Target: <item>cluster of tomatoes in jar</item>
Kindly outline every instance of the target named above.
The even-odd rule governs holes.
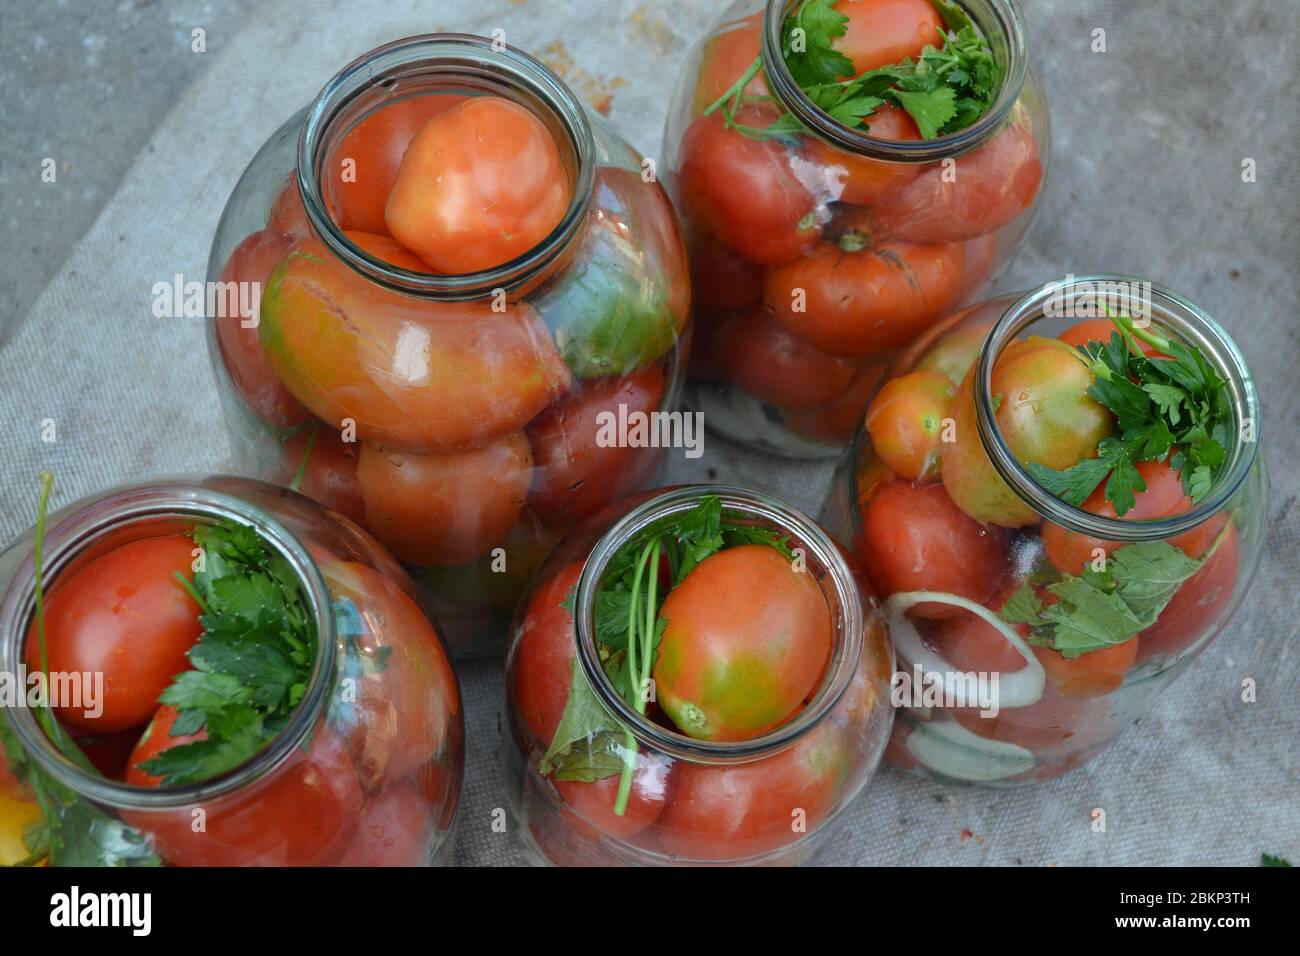
[[[912,345],[871,399],[858,440],[845,457],[825,511],[827,519],[863,562],[873,590],[882,600],[903,675],[932,677],[950,696],[905,701],[885,760],[950,779],[987,783],[1019,783],[1056,777],[1086,761],[1138,716],[1183,661],[1221,626],[1244,584],[1238,530],[1258,504],[1252,489],[1190,528],[1140,543],[1106,540],[1064,526],[1041,513],[1003,480],[985,448],[992,441],[977,419],[976,363],[997,318],[1016,301],[1012,295],[963,309]],[[1090,515],[1143,525],[1190,514],[1197,505],[1188,486],[1193,452],[1181,446],[1152,458],[1130,461],[1119,454],[1135,433],[1132,408],[1117,414],[1094,384],[1109,373],[1101,359],[1107,347],[1120,365],[1145,361],[1178,377],[1191,361],[1186,347],[1105,317],[1072,324],[1055,336],[1031,334],[1010,340],[993,358],[989,399],[999,442],[1032,474],[1047,477],[1093,475],[1094,491],[1079,494],[1077,507]],[[992,676],[991,701],[961,682],[960,675]],[[1108,479],[1131,467],[1130,501]],[[1133,373],[1129,385],[1142,397],[1145,380]]]
[[[772,450],[796,456],[827,454],[848,441],[893,354],[972,294],[1015,252],[1037,201],[1046,160],[1046,118],[1031,75],[1008,115],[962,151],[925,161],[867,155],[794,122],[768,80],[773,65],[760,55],[764,12],[725,20],[703,45],[667,133],[678,203],[687,228],[698,323],[690,373],[695,384],[687,394],[725,435]],[[931,0],[841,0],[826,7],[848,19],[829,49],[844,57],[845,80],[901,63],[908,67],[929,47],[943,47],[945,23]],[[880,149],[932,139],[897,102],[876,98],[873,112],[847,120]],[[801,16],[807,4],[787,4]],[[728,13],[753,6],[739,2]],[[765,16],[780,14],[774,3]]]
[[[311,226],[293,175],[280,189],[261,229],[241,240],[225,258],[221,278],[261,283],[260,313],[215,321],[218,374],[236,395],[226,408],[240,449],[260,475],[296,488],[363,525],[410,567],[458,654],[487,651],[533,570],[574,521],[644,485],[658,463],[658,451],[602,435],[606,415],[647,415],[673,402],[691,302],[684,243],[666,194],[603,121],[588,116],[596,148],[584,160],[540,106],[468,87],[385,99],[350,126],[325,136],[320,195],[348,256],[406,278],[401,290],[362,272]],[[411,290],[411,280],[499,275],[517,266],[527,273],[469,297]],[[239,187],[230,208],[258,204],[251,188]],[[547,248],[546,259],[534,268],[520,265]],[[218,251],[234,238],[218,233]]]
[[[711,500],[695,488],[696,513],[676,528],[661,523],[657,539],[632,539],[640,570],[616,556],[606,567],[595,601],[595,648],[610,686],[597,691],[582,666],[575,600],[595,542],[624,513],[675,492],[652,493],[606,511],[581,528],[552,555],[518,613],[507,664],[507,695],[517,751],[510,754],[517,811],[534,847],[550,862],[563,865],[792,862],[810,853],[829,820],[860,791],[884,747],[892,714],[886,696],[891,654],[882,622],[874,613],[864,622],[862,639],[840,644],[833,619],[862,620],[849,612],[836,615],[835,570],[800,566],[798,545],[725,512],[715,534],[696,535]],[[613,692],[626,700],[649,734],[639,740],[601,695]],[[689,756],[669,749],[664,740],[702,744]],[[617,633],[624,618],[637,620],[630,637]]]

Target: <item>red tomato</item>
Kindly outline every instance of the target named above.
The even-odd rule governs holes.
[[[731,88],[759,57],[761,44],[762,12],[758,12],[724,25],[727,29],[717,32],[705,43],[692,108],[692,116],[698,116]],[[768,95],[768,89],[762,69],[743,88],[742,95],[746,97],[760,97]]]
[[[568,526],[634,491],[658,458],[653,449],[632,447],[618,442],[619,435],[610,432],[603,423],[611,416],[617,421],[622,405],[628,414],[658,411],[663,400],[664,378],[659,365],[651,365],[621,379],[613,378],[586,381],[536,418],[527,429],[534,469],[527,503],[545,523]],[[610,437],[616,440],[611,444],[601,444]]]
[[[411,867],[428,865],[432,824],[430,808],[415,785],[409,781],[399,781],[368,800],[362,809],[355,836],[345,851],[332,865],[342,867]]]
[[[1238,536],[1234,526],[1229,523],[1217,548],[1194,575],[1182,584],[1154,624],[1140,634],[1139,663],[1161,656],[1176,654],[1219,626],[1222,614],[1230,603],[1236,590],[1239,564]]]
[[[762,271],[739,257],[721,248],[712,241],[705,239],[694,244],[691,259],[691,282],[698,309],[710,313],[725,310],[743,310],[759,304],[762,297]]]
[[[295,174],[290,174],[281,188],[269,213],[265,231],[281,234],[296,240],[312,237],[313,233],[298,187]]]
[[[336,223],[343,229],[378,234],[386,234],[385,206],[397,178],[399,166],[410,143],[428,120],[463,101],[461,94],[442,93],[413,96],[386,104],[363,118],[332,148],[324,168],[323,196],[335,215]],[[422,261],[417,271],[427,271]]]
[[[123,778],[127,770],[129,759],[140,738],[141,732],[138,727],[107,735],[93,734],[87,736],[83,730],[71,734],[80,749],[100,773],[107,778],[119,780]]]
[[[836,399],[846,391],[857,373],[857,366],[850,359],[826,354],[784,329],[774,321],[770,312],[761,307],[746,314],[729,316],[721,320],[715,331],[712,347],[719,366],[725,377],[756,398],[783,408],[801,410],[816,408]]]
[[[387,235],[356,231],[348,231],[344,234],[357,246],[374,257],[405,270],[424,273],[428,272],[428,268],[420,258]]]
[[[844,444],[851,440],[863,418],[868,404],[887,368],[883,361],[864,360],[848,388],[839,396],[826,404],[810,410],[787,412],[784,417],[785,424],[796,433],[815,440],[838,444]]]
[[[586,839],[598,842],[602,836],[620,840],[627,840],[646,830],[658,819],[664,808],[670,781],[671,761],[665,757],[639,750],[636,756],[629,799],[623,816],[613,812],[621,777],[617,774],[589,782],[556,780],[555,786],[564,804],[561,813],[564,820]]]
[[[526,435],[520,430],[479,449],[441,454],[420,454],[389,451],[370,444],[362,445],[357,473],[368,529],[401,560],[421,566],[455,566],[475,560],[503,542],[524,508],[532,475],[532,455]]]
[[[982,146],[956,158],[955,166],[941,162],[928,166],[892,199],[875,208],[877,222],[886,233],[898,239],[921,243],[945,243],[968,240],[994,231],[1007,224],[1032,205],[1041,184],[1043,171],[1034,137],[1024,125],[1009,125]]]
[[[1038,755],[1060,753],[1094,745],[1110,736],[1114,728],[1109,712],[1110,704],[1104,697],[1066,697],[1055,685],[1048,683],[1040,699],[1027,707],[1002,708],[995,717],[981,717],[978,708],[955,708],[949,711],[959,724],[981,737],[1012,743],[1026,748]]]
[[[311,428],[299,431],[283,443],[280,483],[289,484],[301,468],[303,474],[297,490],[357,523],[364,523],[364,508],[357,476],[358,442],[344,442],[341,434],[325,424],[317,424],[314,442]]]
[[[127,759],[124,780],[129,785],[154,789],[161,787],[163,778],[149,774],[140,766],[171,748],[207,739],[207,731],[201,728],[197,733],[172,736],[172,728],[180,713],[172,705],[160,705]]]
[[[812,158],[832,171],[830,179],[842,185],[837,198],[844,202],[860,205],[869,205],[885,200],[914,179],[923,168],[921,164],[883,161],[841,150],[813,137],[808,137]],[[867,118],[870,137],[893,142],[921,140],[921,133],[912,119],[902,108],[886,103]]]
[[[939,319],[955,301],[964,280],[965,248],[959,244],[928,247],[895,242],[846,252],[841,243],[821,242],[810,254],[784,266],[767,270],[764,280],[764,300],[785,329],[832,355],[859,356],[905,345],[923,329]]]
[[[935,622],[932,640],[946,660],[961,672],[1012,674],[1026,667],[1026,660],[1001,632],[982,618],[964,609],[954,608],[956,613],[945,619]],[[1000,597],[988,603],[998,610],[1004,602]],[[1016,629],[1023,637],[1028,629],[1022,625],[1015,625]]]
[[[751,138],[726,127],[721,112],[695,119],[681,141],[678,173],[682,207],[696,223],[752,264],[776,266],[793,260],[816,242],[822,228],[817,218],[817,199],[794,175],[786,147],[776,141]],[[739,111],[737,120],[746,125],[763,127],[776,118],[774,112],[748,106]]]
[[[824,596],[812,574],[796,570],[787,558],[766,545],[743,545],[726,549],[704,559],[668,594],[659,614],[667,622],[652,672],[659,704],[683,733],[704,740],[742,740],[757,737],[788,720],[815,685],[831,652],[832,626]]]
[[[201,635],[198,606],[173,575],[179,573],[192,582],[193,540],[181,534],[135,540],[100,555],[71,574],[58,577],[45,603],[45,633],[49,670],[53,673],[103,674],[102,713],[97,717],[88,716],[84,707],[58,706],[54,708],[61,723],[104,734],[144,725],[156,709],[158,697],[176,674],[191,668],[185,654]],[[34,622],[27,639],[26,664],[32,673],[40,668],[40,652]]]
[[[896,593],[921,590],[951,593],[983,604],[995,593],[1007,570],[1006,540],[996,530],[983,527],[956,507],[939,484],[917,486],[896,478],[881,487],[869,501],[862,516],[863,525],[857,551],[877,592],[884,598]],[[960,610],[950,605],[920,604],[910,610],[912,614],[928,618],[952,617]]]
[[[539,582],[529,599],[520,624],[518,637],[507,671],[516,705],[525,727],[543,750],[548,746],[561,719],[572,679],[572,661],[576,652],[572,602],[584,564],[575,561],[565,565],[549,577]]]
[[[917,59],[926,45],[941,46],[943,42],[941,18],[930,0],[836,0],[834,8],[848,18],[845,34],[833,41],[833,47],[853,61],[854,75],[898,63],[907,58]]]
[[[888,381],[872,401],[866,415],[865,423],[874,450],[900,477],[912,480],[936,478],[943,423],[948,414],[955,387],[949,379],[937,372],[918,370]]]
[[[439,273],[458,274],[489,270],[523,255],[543,241],[560,224],[570,203],[571,185],[561,152],[546,125],[528,109],[504,97],[484,95],[470,98],[428,120],[407,149],[388,199],[385,215],[389,233]]]
[[[222,272],[220,281],[227,282],[257,284],[256,306],[247,310],[240,308],[238,315],[220,316],[214,319],[217,342],[224,366],[241,398],[256,415],[274,425],[291,427],[305,422],[311,415],[289,392],[273,371],[259,339],[260,299],[267,292],[269,276],[288,251],[291,240],[283,234],[267,230],[249,235],[236,247]]]
[[[1052,649],[1039,646],[1032,646],[1033,652],[1045,670],[1048,683],[1057,688],[1062,696],[1069,698],[1086,698],[1103,696],[1119,688],[1123,682],[1124,676],[1132,667],[1139,651],[1139,639],[1135,637],[1122,643],[1091,651],[1069,659]]]

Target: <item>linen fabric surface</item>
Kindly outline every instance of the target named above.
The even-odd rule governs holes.
[[[1298,379],[1296,141],[1299,5],[1285,0],[1132,4],[1126,0],[1024,0],[1032,58],[1045,87],[1052,119],[1052,157],[1044,201],[1024,246],[996,290],[1028,289],[1065,273],[1119,272],[1151,278],[1184,294],[1216,316],[1240,344],[1256,377],[1264,411],[1261,446],[1272,474],[1268,549],[1247,599],[1225,634],[1102,756],[1056,782],[1010,791],[936,786],[886,768],[879,772],[814,859],[822,864],[1256,864],[1262,852],[1300,858],[1297,629],[1300,570]],[[205,277],[209,245],[224,203],[254,151],[342,65],[381,42],[420,32],[504,33],[507,41],[549,62],[587,101],[608,107],[608,116],[639,151],[658,156],[665,114],[688,49],[718,17],[724,4],[710,0],[321,0],[268,3],[253,14],[190,85],[139,153],[119,190],[0,353],[0,539],[9,542],[33,521],[38,469],[57,472],[56,506],[108,486],[159,475],[228,469],[228,449],[200,319],[154,319],[149,306],[154,282]],[[463,864],[500,865],[526,859],[516,832],[493,833],[493,809],[507,805],[502,770],[506,749],[500,665],[480,662],[460,669],[467,719],[468,762],[456,857]],[[795,463],[751,453],[710,434],[700,460],[672,453],[662,483],[718,480],[768,491],[815,515],[830,479],[831,463]],[[1256,679],[1258,702],[1241,701],[1244,678]],[[57,442],[41,442],[43,420],[55,421]],[[1093,808],[1106,810],[1105,833],[1092,829]],[[1106,53],[1091,52],[1096,29],[1105,30]],[[1243,182],[1243,160],[1254,159],[1256,182]]]

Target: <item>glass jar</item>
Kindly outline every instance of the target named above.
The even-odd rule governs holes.
[[[23,807],[31,824],[45,817],[44,840],[27,833],[28,863],[47,855],[53,865],[430,865],[448,862],[464,767],[463,721],[457,683],[439,634],[415,602],[415,586],[397,563],[367,534],[301,495],[250,479],[219,476],[175,479],[116,489],[65,507],[46,522],[42,564],[47,634],[52,596],[81,572],[123,548],[216,525],[249,529],[257,535],[300,595],[318,641],[301,697],[268,744],[228,772],[173,787],[140,768],[153,736],[173,737],[177,711],[164,706],[142,725],[90,730],[68,721],[60,707],[5,706],[0,722],[8,772],[0,764],[0,808]],[[33,534],[29,532],[0,557],[0,674],[17,675],[31,658],[36,596]],[[102,693],[130,696],[141,674],[104,669]],[[120,577],[110,583],[126,601],[149,584]],[[217,561],[212,554],[195,549],[196,560]],[[0,852],[5,848],[4,818],[0,818]],[[50,678],[59,674],[50,651]],[[101,695],[99,717],[110,713]],[[100,613],[83,605],[77,613]]]
[[[862,604],[851,563],[812,520],[764,494],[708,484],[647,492],[607,509],[577,528],[550,556],[516,615],[506,666],[506,709],[513,739],[507,758],[511,805],[529,843],[545,862],[560,865],[790,864],[807,858],[841,811],[860,792],[876,766],[888,738],[892,714],[887,695],[893,655],[876,607]],[[700,740],[673,729],[667,715],[658,720],[639,712],[616,690],[606,669],[608,647],[595,634],[598,593],[614,556],[641,532],[689,512],[707,495],[719,495],[725,515],[785,537],[817,585],[832,620],[831,653],[801,708],[779,726],[749,740]],[[547,754],[561,730],[573,737],[564,753],[590,756],[594,772],[547,766]],[[631,743],[636,760],[624,813],[614,810],[621,778],[616,770],[598,768],[601,756],[624,762]],[[590,707],[608,731],[592,729],[591,712],[581,730],[569,698],[578,680],[591,692]]]
[[[1028,59],[1024,26],[1012,0],[893,4],[899,16],[922,15],[908,50],[853,54],[859,71],[897,63],[938,35],[941,8],[968,16],[987,40],[1002,77],[999,89],[984,113],[967,127],[925,141],[907,113],[889,103],[867,118],[869,130],[845,127],[815,105],[802,90],[782,57],[783,25],[803,0],[735,0],[692,54],[667,122],[664,147],[671,189],[686,226],[698,325],[685,397],[688,406],[704,411],[709,425],[736,441],[793,458],[836,457],[849,440],[869,397],[898,350],[984,287],[1016,253],[1037,207],[1049,158],[1049,125],[1046,103]],[[869,16],[871,3],[841,0],[835,7],[853,20]],[[748,75],[730,120],[725,97]],[[755,137],[779,118],[787,132],[776,137]]]
[[[1155,698],[1222,630],[1247,589],[1264,546],[1267,481],[1258,449],[1259,409],[1250,372],[1232,339],[1202,309],[1167,289],[1124,276],[1071,276],[1027,293],[1003,296],[960,310],[913,345],[892,368],[838,469],[821,515],[828,528],[861,559],[885,610],[905,684],[887,760],[937,779],[995,785],[1022,784],[1054,778],[1087,761],[1148,710]],[[1131,505],[1108,502],[1106,465],[1080,507],[1054,496],[1033,475],[1039,465],[1059,472],[1097,452],[1098,435],[1121,424],[1094,417],[1105,409],[1082,392],[1094,373],[1076,347],[1106,340],[1115,326],[1107,312],[1135,317],[1166,342],[1197,348],[1223,381],[1224,459],[1211,485],[1193,499],[1182,484],[1180,459],[1137,461],[1141,483]],[[929,450],[909,443],[899,422],[909,418],[934,424]],[[1146,355],[1169,356],[1138,338]]]
[[[601,437],[605,414],[637,417],[675,406],[680,390],[691,300],[684,242],[667,194],[607,121],[582,105],[560,79],[537,61],[512,48],[470,35],[428,35],[396,41],[364,55],[332,78],[312,105],[292,116],[257,153],[228,201],[209,256],[209,279],[262,284],[260,310],[245,301],[209,322],[209,346],[240,469],[302,491],[361,524],[407,564],[456,657],[500,651],[515,601],[542,559],[573,522],[647,484],[660,462],[661,449]],[[552,137],[572,197],[557,226],[532,248],[499,265],[471,272],[439,274],[387,234],[384,208],[409,144],[427,123],[471,102],[504,102],[528,111]]]

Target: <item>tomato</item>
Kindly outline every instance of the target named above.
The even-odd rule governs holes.
[[[317,423],[315,430],[308,428],[298,432],[283,443],[280,483],[290,484],[301,468],[302,474],[297,490],[357,523],[364,523],[364,508],[357,476],[358,442],[344,442],[341,434],[328,426]]]
[[[1008,557],[1006,539],[994,529],[983,527],[956,507],[938,483],[919,486],[894,478],[876,492],[862,513],[862,529],[857,551],[872,583],[882,598],[898,592],[933,591],[958,595],[983,604],[994,594],[1006,573]],[[960,610],[950,605],[920,604],[911,609],[913,615],[929,618],[951,617]]]
[[[255,783],[224,796],[203,800],[203,829],[196,831],[195,808],[122,811],[125,822],[152,836],[154,847],[166,864],[178,866],[313,866],[331,863],[353,839],[362,805],[362,792],[351,764],[336,735],[319,726],[306,750],[295,748],[285,763]]]
[[[938,372],[944,375],[955,385],[959,385],[974,364],[992,327],[991,323],[981,323],[974,325],[963,325],[942,336],[920,359],[914,367],[918,370],[926,370]]]
[[[790,262],[816,243],[821,230],[816,211],[818,201],[793,173],[787,148],[776,141],[751,138],[726,127],[721,112],[695,119],[681,141],[678,173],[682,206],[695,221],[725,246],[753,264],[775,266]],[[752,126],[765,126],[777,117],[773,111],[748,106],[738,111],[737,122]]]
[[[268,232],[281,234],[295,240],[309,238],[314,234],[299,191],[295,175],[291,173],[279,191],[269,213],[266,228]]]
[[[565,565],[549,577],[539,582],[530,596],[521,620],[518,637],[507,671],[514,692],[511,696],[515,700],[525,727],[543,750],[549,745],[561,719],[571,684],[573,659],[576,652],[572,604],[577,584],[583,569],[583,563],[575,561]]]
[[[956,158],[955,165],[944,163],[931,164],[891,199],[875,208],[876,221],[885,232],[898,239],[921,243],[947,243],[971,239],[998,230],[1032,206],[1044,174],[1034,137],[1026,126],[1018,124],[1006,127],[981,146]]]
[[[441,93],[412,96],[385,104],[362,119],[332,148],[325,164],[322,188],[323,196],[335,214],[335,221],[341,228],[375,234],[386,234],[385,206],[397,178],[398,169],[410,143],[429,119],[462,102],[465,98],[458,94]],[[421,261],[418,271],[428,271]]]
[[[1157,657],[1178,653],[1217,628],[1236,591],[1239,565],[1238,535],[1230,520],[1225,526],[1222,540],[1197,572],[1180,586],[1154,624],[1140,633],[1139,664]]]
[[[661,844],[678,859],[696,861],[738,861],[777,850],[816,830],[833,806],[836,792],[847,771],[848,759],[842,737],[829,727],[821,727],[785,751],[746,764],[718,765],[679,762],[673,769],[668,802],[655,827]]]
[[[725,377],[756,398],[786,409],[803,410],[816,408],[834,400],[846,391],[857,373],[857,366],[849,359],[824,353],[784,329],[774,321],[770,311],[760,307],[746,314],[729,316],[719,322],[712,345],[718,363]]]
[[[682,732],[703,740],[742,740],[757,737],[788,720],[815,685],[831,652],[832,626],[824,596],[812,575],[795,569],[777,550],[765,545],[744,545],[725,549],[704,559],[668,594],[659,614],[667,622],[652,672],[658,703]]]
[[[1086,394],[1094,377],[1075,350],[1058,340],[1033,336],[1008,345],[997,358],[992,377],[992,393],[999,402],[995,417],[1004,442],[1021,463],[1035,462],[1056,470],[1067,469],[1086,457],[1095,457],[1098,443],[1112,431],[1112,414]],[[955,441],[943,444],[941,474],[948,493],[961,509],[980,522],[1015,527],[1037,524],[1040,516],[1000,478],[986,452],[979,434],[974,405],[974,368],[963,380],[953,404]]]
[[[787,412],[784,417],[785,424],[796,433],[815,440],[839,444],[850,442],[863,418],[867,405],[885,372],[885,363],[881,361],[864,360],[852,380],[841,396],[813,409]]]
[[[623,379],[597,379],[582,384],[532,422],[527,429],[534,467],[528,504],[544,522],[568,526],[633,491],[657,460],[653,449],[632,447],[608,425],[608,420],[628,419],[630,428],[635,426],[630,416],[658,411],[663,401],[664,378],[661,368],[654,364]]]
[[[917,59],[927,45],[942,46],[942,21],[930,0],[836,0],[834,8],[849,19],[844,25],[846,33],[833,41],[833,47],[853,61],[854,75],[898,63],[907,58]]]
[[[207,731],[201,728],[197,733],[172,736],[173,725],[180,714],[176,708],[167,704],[161,704],[158,708],[127,759],[124,777],[125,782],[133,786],[157,789],[162,785],[162,777],[154,776],[145,771],[141,765],[172,748],[207,739]]]
[[[951,616],[935,622],[932,642],[954,669],[966,673],[1014,674],[1027,666],[1025,659],[1000,631],[981,617],[961,608],[954,608],[955,613]],[[1000,596],[989,602],[990,608],[1000,610],[1006,599]],[[1015,625],[1016,630],[1024,637],[1028,629],[1023,625]]]
[[[570,373],[536,312],[525,304],[512,304],[503,312],[493,311],[489,302],[437,303],[409,297],[369,284],[333,257],[318,241],[310,240],[296,244],[274,273],[264,299],[259,333],[272,367],[295,396],[330,426],[342,430],[345,418],[355,422],[356,438],[414,451],[451,451],[484,444],[521,427],[569,387]]]
[[[943,426],[954,393],[954,384],[938,372],[919,370],[888,381],[872,401],[866,415],[865,423],[874,450],[899,476],[910,480],[931,479],[937,476]]]
[[[198,606],[173,575],[179,574],[192,583],[193,540],[181,534],[140,539],[118,546],[55,581],[45,603],[45,637],[50,673],[103,674],[102,713],[94,718],[83,707],[59,706],[53,708],[61,723],[102,734],[125,730],[146,723],[157,707],[157,698],[177,674],[191,668],[185,654],[201,635]],[[31,672],[41,669],[40,651],[34,621],[27,638],[26,665]]]
[[[571,200],[571,184],[558,145],[544,123],[524,106],[499,96],[474,96],[426,121],[405,152],[387,202],[385,217],[389,233],[428,264],[436,273],[457,274],[485,271],[513,260],[537,246],[561,223]]]
[[[339,629],[351,637],[347,650],[350,665],[361,665],[351,700],[340,698],[331,704],[330,719],[333,725],[347,728],[345,746],[366,791],[373,791],[422,769],[459,741],[461,719],[458,687],[451,665],[432,625],[411,597],[381,573],[363,564],[330,560],[320,561],[320,569],[335,600],[336,615],[347,614]],[[350,606],[339,610],[344,598]]]
[[[763,298],[780,323],[789,331],[829,354],[857,356],[905,345],[953,304],[964,278],[965,250],[962,245],[931,246],[891,243],[847,251],[842,242],[822,242],[808,255],[765,273]]]
[[[566,822],[587,839],[598,841],[602,836],[620,840],[628,840],[653,825],[663,811],[669,786],[672,763],[667,757],[640,749],[636,755],[629,798],[623,816],[613,812],[621,776],[617,774],[589,782],[556,780],[555,785],[564,805],[561,812]]]
[[[763,14],[758,12],[721,26],[731,28],[718,31],[705,43],[692,105],[692,115],[697,116],[714,103],[736,83],[760,55]],[[762,97],[770,94],[761,68],[745,85],[742,92],[743,97]]]
[[[981,717],[978,708],[953,708],[949,712],[958,723],[976,735],[1025,747],[1036,754],[1059,754],[1098,743],[1110,736],[1114,729],[1110,713],[1110,704],[1105,697],[1066,697],[1054,684],[1048,683],[1039,701],[1024,707],[1000,709],[996,716]]]
[[[87,735],[82,730],[71,734],[78,747],[100,774],[111,779],[122,779],[127,769],[130,756],[139,740],[141,731],[136,727],[127,730],[105,735],[94,733]]]
[[[409,271],[426,273],[428,268],[420,258],[387,235],[357,231],[348,231],[344,233],[350,241],[368,254],[389,264]]]
[[[1133,666],[1139,650],[1139,639],[1135,637],[1124,642],[1088,652],[1068,659],[1053,649],[1039,646],[1032,646],[1033,652],[1045,670],[1047,682],[1058,689],[1061,695],[1067,698],[1086,698],[1103,696],[1119,688],[1123,682],[1124,676]]]
[[[532,475],[532,456],[526,435],[520,430],[478,449],[438,454],[392,452],[370,444],[363,445],[358,464],[358,481],[364,503],[367,528],[401,560],[417,565],[454,566],[476,559],[500,544],[518,519],[526,499]]]
[[[1167,462],[1145,461],[1137,463],[1136,467],[1146,486],[1145,491],[1134,492],[1134,504],[1124,515],[1125,520],[1150,521],[1186,513],[1195,505],[1184,490],[1178,473]],[[1061,573],[1079,574],[1084,565],[1092,563],[1097,557],[1097,549],[1107,556],[1120,546],[1119,542],[1107,541],[1068,530],[1051,522],[1045,522],[1042,531],[1042,540],[1046,556]],[[1193,558],[1199,558],[1211,544],[1223,526],[1223,521],[1211,518],[1193,530],[1167,540]],[[1101,482],[1083,504],[1082,509],[1095,515],[1115,519],[1117,515],[1114,505],[1105,498],[1105,482]]]
[[[762,298],[762,270],[706,239],[694,244],[691,261],[691,281],[697,306],[701,310],[712,313],[722,310],[745,310],[760,303]]]
[[[831,180],[839,183],[838,198],[843,202],[861,205],[870,205],[884,200],[912,181],[922,169],[921,164],[884,161],[855,154],[832,146],[813,137],[808,137],[813,159],[831,170]],[[906,111],[892,104],[884,104],[866,119],[871,137],[892,142],[921,140],[920,131]]]
[[[345,851],[332,865],[342,867],[411,867],[428,865],[432,827],[430,808],[415,785],[409,781],[400,781],[368,800],[362,809],[355,836]]]
[[[267,292],[269,276],[290,248],[291,240],[286,236],[269,230],[254,233],[244,239],[233,251],[223,270],[220,281],[224,283],[250,283],[257,284],[256,306],[247,310],[240,308],[238,315],[217,316],[214,320],[215,333],[223,364],[235,388],[247,406],[262,419],[274,425],[291,427],[305,422],[311,415],[283,385],[272,369],[259,339],[260,299]]]
[[[421,569],[421,576],[432,594],[435,619],[452,634],[465,633],[473,627],[500,627],[499,617],[510,615],[534,574],[569,528],[545,526],[530,508],[525,506],[519,518],[499,546],[505,555],[497,556],[495,547],[476,561],[451,567],[431,567]],[[636,463],[648,460],[640,457]]]

